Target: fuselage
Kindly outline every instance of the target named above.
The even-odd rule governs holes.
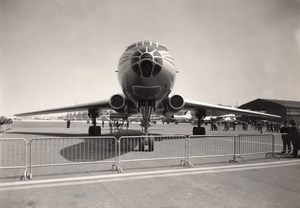
[[[160,100],[168,96],[173,88],[176,72],[174,60],[172,56],[166,47],[153,41],[142,41],[133,44],[126,48],[119,61],[118,70],[118,79],[124,94],[132,101],[135,102],[139,100]]]

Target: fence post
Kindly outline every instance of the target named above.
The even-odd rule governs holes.
[[[273,133],[272,138],[272,154],[274,158],[275,155],[275,136]]]
[[[271,153],[267,153],[265,157],[268,158],[277,158],[279,160],[280,159],[280,155],[276,153],[275,152],[275,135],[277,134],[272,134],[272,152]],[[282,134],[281,135],[282,137]]]
[[[229,163],[233,163],[237,162],[236,157],[236,141],[237,135],[234,135],[233,141],[234,139],[233,150],[233,159],[229,161]]]
[[[186,166],[193,167],[193,165],[190,161],[190,137],[183,136],[185,137],[185,160],[181,160],[180,165]]]
[[[121,148],[121,144],[120,140],[123,138],[121,137],[118,139],[117,140],[115,136],[114,139],[115,137],[115,164],[112,165],[112,170],[113,172],[117,171],[118,173],[122,173],[123,171],[121,167],[120,168],[120,164]]]
[[[31,140],[28,144],[29,150],[29,174],[27,175],[28,179],[32,179],[32,150],[31,145],[32,147],[31,142]]]
[[[240,155],[240,137],[239,135],[235,135],[234,138],[234,148],[233,159],[228,162],[231,163],[237,163],[241,164],[241,161],[237,160],[238,157],[242,159],[243,161],[247,161],[242,157],[238,156],[239,153]]]
[[[23,174],[20,178],[20,180],[25,180],[29,178],[27,178],[28,170],[28,146],[27,148],[28,142],[24,139],[23,139],[25,143],[25,169]]]

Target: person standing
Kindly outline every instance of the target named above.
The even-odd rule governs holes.
[[[71,122],[68,118],[67,123],[67,128],[71,128],[70,127]]]
[[[290,121],[291,127],[289,134],[290,137],[293,145],[293,158],[297,158],[298,156],[298,151],[300,147],[300,132],[299,128],[296,127],[296,124],[294,120],[292,120]]]
[[[284,125],[280,128],[280,133],[282,134],[283,150],[281,153],[285,154],[286,153],[286,149],[288,149],[288,153],[291,153],[291,140],[288,134],[290,132],[290,128],[287,124],[287,121],[284,121]]]

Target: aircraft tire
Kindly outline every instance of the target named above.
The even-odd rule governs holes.
[[[93,126],[90,126],[88,130],[88,135],[90,136],[94,136],[94,131]]]
[[[141,152],[145,151],[145,139],[143,138],[142,137],[139,141],[139,151],[143,151]]]
[[[95,126],[90,126],[88,132],[90,137],[91,136],[101,136],[101,127],[99,126],[93,127]]]
[[[206,129],[204,127],[200,127],[200,133],[199,131],[200,135],[206,135]]]
[[[95,130],[95,136],[101,136],[101,127],[100,126],[96,126],[94,130]]]
[[[203,127],[199,127],[201,128],[197,127],[193,127],[193,135],[206,135],[206,129]]]
[[[196,133],[197,130],[196,131],[197,128],[198,127],[193,127],[193,135],[198,135],[196,134],[197,132]]]
[[[200,135],[200,132],[198,127],[193,127],[193,135]]]
[[[149,137],[148,140],[148,148],[149,152],[153,152],[154,150],[154,137]]]

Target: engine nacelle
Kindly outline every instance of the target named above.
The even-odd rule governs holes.
[[[118,112],[122,112],[123,111],[127,108],[126,99],[124,95],[120,94],[116,94],[112,96],[111,97],[109,101],[109,103],[112,109]]]
[[[170,97],[166,100],[166,101],[164,105],[165,111],[164,109],[164,114],[168,115],[170,113],[174,113],[179,111],[184,107],[185,103],[184,98],[180,95],[174,95]]]
[[[174,95],[170,97],[169,102],[169,106],[170,106],[172,110],[177,111],[181,110],[184,107],[185,103],[184,98],[180,95]]]

